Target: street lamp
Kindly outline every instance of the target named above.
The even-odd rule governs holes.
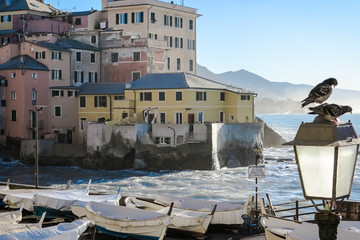
[[[356,160],[360,142],[351,122],[333,124],[329,123],[325,124],[321,123],[302,123],[299,128],[294,140],[283,145],[293,145],[303,191],[305,199],[310,199],[315,204],[313,200],[317,200],[330,201],[329,207],[324,210],[320,210],[314,215],[319,228],[319,236],[321,240],[336,239],[337,235],[337,227],[341,218],[340,214],[336,210],[336,200],[342,201],[350,196],[355,169]]]
[[[36,137],[35,135],[36,140],[35,145],[35,187],[38,188],[38,178],[39,166],[38,162],[39,162],[38,158],[39,152],[39,118],[38,120],[39,113],[40,113],[44,110],[45,106],[42,106],[36,105],[32,111],[35,112],[36,116],[36,122],[35,131]]]

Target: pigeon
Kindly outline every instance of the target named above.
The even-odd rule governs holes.
[[[348,112],[352,113],[352,108],[349,106],[343,106],[335,104],[329,104],[325,103],[314,107],[309,107],[309,109],[313,112],[309,112],[309,114],[317,114],[319,115],[317,121],[321,121],[319,119],[323,121],[330,121],[335,123],[338,122],[338,118],[342,115]]]
[[[334,78],[331,78],[327,79],[315,86],[310,92],[308,96],[308,97],[301,101],[302,103],[302,107],[314,102],[318,103],[322,103],[328,99],[332,92],[332,88],[336,86],[337,86],[338,83],[336,79]]]

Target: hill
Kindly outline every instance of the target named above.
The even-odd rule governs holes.
[[[272,82],[258,75],[245,70],[241,70],[233,72],[232,71],[219,74],[216,74],[212,72],[205,67],[198,65],[197,68],[197,75],[227,84],[233,85],[256,92],[258,95],[255,101],[256,107],[256,113],[303,113],[308,112],[308,108],[301,108],[300,101],[305,98],[314,86],[303,84],[294,84],[286,82]],[[336,87],[334,90],[332,95],[327,102],[330,103],[336,103],[342,105],[349,105],[353,107],[353,112],[360,112],[360,91],[347,90]],[[321,82],[323,79],[318,81]]]

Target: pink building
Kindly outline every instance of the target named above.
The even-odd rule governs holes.
[[[26,55],[20,55],[5,63],[0,65],[0,72],[4,79],[2,81],[4,84],[0,87],[4,88],[3,95],[1,100],[2,104],[2,108],[5,108],[4,115],[5,113],[5,135],[12,138],[33,139],[35,135],[36,114],[34,112],[35,106],[48,104],[49,81],[48,76],[49,69],[44,65]],[[50,128],[48,119],[49,117],[49,111],[46,107],[43,112],[39,116],[39,129],[40,136],[45,133],[49,132]]]

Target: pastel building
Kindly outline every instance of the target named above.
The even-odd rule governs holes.
[[[0,69],[2,77],[2,83],[1,88],[3,93],[1,101],[1,108],[4,109],[4,125],[2,131],[5,135],[7,137],[22,139],[33,139],[35,136],[35,129],[37,117],[34,111],[35,107],[39,105],[43,106],[47,106],[49,97],[48,96],[49,82],[48,75],[49,69],[43,64],[26,55],[20,55],[5,63],[0,65]],[[39,134],[50,133],[49,110],[46,107],[42,113],[38,115],[39,121]]]
[[[123,119],[125,115],[124,112],[135,118],[137,122],[185,124],[190,124],[211,122],[234,123],[251,123],[255,121],[254,104],[254,99],[256,93],[243,89],[230,86],[203,78],[189,73],[161,73],[157,74],[149,74],[131,83],[130,87],[125,88],[125,93],[124,100],[114,103],[114,115],[113,119]]]

